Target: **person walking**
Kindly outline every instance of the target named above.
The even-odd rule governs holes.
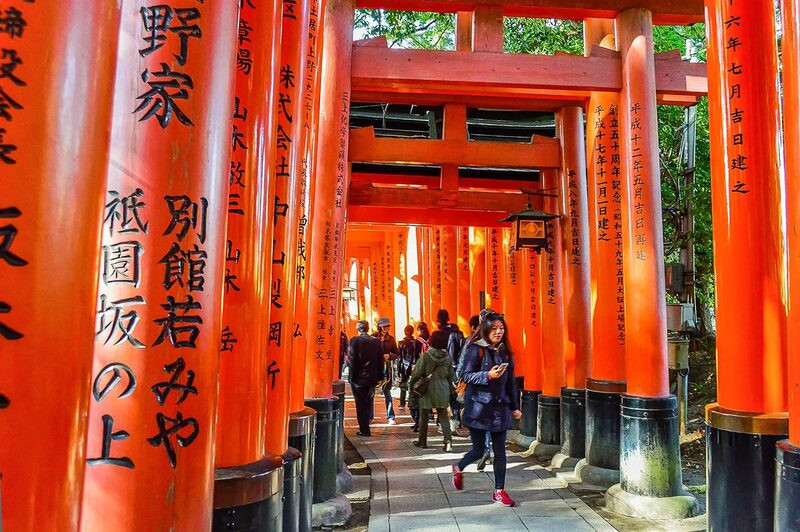
[[[384,360],[381,343],[376,339],[368,334],[369,324],[364,319],[357,322],[356,328],[359,335],[352,338],[349,343],[348,360],[349,369],[348,376],[354,398],[359,429],[357,436],[371,436],[369,424],[373,407],[375,387],[383,379],[384,365]]]
[[[460,381],[463,368],[464,357],[467,347],[472,343],[480,339],[480,326],[485,316],[490,313],[496,312],[490,308],[481,310],[480,315],[475,315],[470,318],[469,322],[470,330],[470,334],[463,344],[457,367],[455,379],[457,386]],[[485,439],[485,448],[483,456],[478,462],[476,467],[478,471],[483,471],[487,463],[491,463],[491,442],[490,433],[487,431]],[[459,399],[463,402],[463,396]]]
[[[414,366],[417,362],[421,354],[421,344],[413,337],[414,329],[413,325],[407,325],[404,330],[405,338],[398,343],[399,355],[396,361],[395,377],[400,389],[399,409],[404,409],[406,405],[406,400],[408,393],[408,384]]]
[[[385,382],[382,388],[382,393],[385,400],[387,416],[387,423],[391,425],[396,424],[395,415],[391,393],[394,378],[393,373],[394,360],[396,360],[399,355],[398,347],[394,337],[389,332],[392,322],[386,317],[381,317],[377,323],[378,329],[372,336],[379,340],[384,358],[384,370],[383,377]]]
[[[419,379],[428,379],[426,392],[419,396],[419,437],[413,443],[416,447],[427,448],[427,432],[430,412],[435,410],[444,436],[444,451],[452,451],[452,439],[447,408],[449,404],[452,389],[453,371],[452,361],[446,350],[448,337],[446,333],[441,331],[436,331],[430,338],[430,349],[422,354],[413,372],[410,382],[411,388]]]
[[[449,322],[449,312],[445,309],[440,309],[437,313],[437,329],[447,335],[447,344],[446,348],[453,364],[454,374],[460,360],[461,350],[465,340],[463,333],[456,324]],[[451,432],[460,437],[459,428],[461,424],[461,405],[458,401],[455,392],[450,397],[449,405],[452,412],[451,423]]]
[[[501,314],[487,313],[480,327],[481,338],[470,344],[465,353],[461,378],[466,384],[462,421],[463,425],[469,428],[472,447],[457,464],[452,465],[452,484],[456,490],[464,489],[463,471],[468,465],[477,461],[484,455],[487,432],[490,436],[494,455],[493,465],[495,484],[492,500],[505,506],[515,506],[515,501],[505,492],[506,458],[506,433],[511,425],[511,418],[519,419],[521,415],[514,376],[514,363],[510,347],[507,343],[505,319]]]
[[[418,333],[417,341],[421,343],[421,351],[424,352],[428,350],[430,346],[429,344],[430,334],[427,323],[421,320],[417,325],[417,329]]]

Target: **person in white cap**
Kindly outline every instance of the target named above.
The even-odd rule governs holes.
[[[399,355],[399,351],[396,340],[389,332],[391,325],[389,318],[385,317],[381,317],[377,323],[378,331],[372,335],[381,342],[384,359],[384,382],[382,392],[385,398],[387,417],[387,423],[391,425],[396,424],[392,398],[391,393],[393,382],[392,367],[393,369],[393,362]]]

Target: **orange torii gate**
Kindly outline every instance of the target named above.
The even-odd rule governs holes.
[[[665,304],[655,104],[691,105],[706,93],[705,65],[683,61],[673,53],[653,54],[652,24],[702,22],[704,5],[696,0],[665,5],[655,2],[441,1],[357,0],[358,7],[457,13],[457,51],[388,49],[383,38],[354,43],[351,78],[354,102],[442,106],[445,130],[441,139],[381,137],[370,127],[351,130],[350,163],[439,166],[440,177],[353,173],[348,206],[349,222],[435,225],[432,250],[441,251],[441,226],[485,226],[485,290],[495,309],[509,308],[497,275],[501,275],[499,218],[524,208],[530,189],[553,194],[544,209],[559,215],[561,223],[551,224],[556,236],[542,262],[539,301],[543,331],[564,331],[564,335],[542,335],[542,379],[530,379],[543,387],[525,397],[538,399],[537,456],[551,456],[559,450],[569,459],[584,459],[587,445],[596,452],[594,458],[581,464],[578,470],[609,485],[621,482],[609,491],[608,505],[621,513],[637,514],[652,497],[670,499],[671,517],[692,515],[695,501],[682,491],[674,398],[668,393]],[[549,16],[579,20],[611,18],[605,25],[588,20],[585,56],[503,54],[502,16]],[[500,143],[464,138],[468,120],[463,107],[557,112],[557,140],[533,134],[529,143]],[[594,142],[590,149],[609,150],[609,158],[597,160],[584,144],[583,107],[605,95],[616,116],[594,117],[599,104],[585,112],[615,132],[617,142]],[[614,248],[605,253],[612,275],[603,279],[603,291],[592,296],[590,285],[591,264],[600,251],[589,239],[610,238],[596,233],[597,224],[617,232]],[[536,168],[544,175],[543,183],[461,177],[455,168]],[[593,364],[593,340],[610,322],[616,351]],[[666,474],[641,476],[635,470],[651,463],[656,452]],[[609,215],[602,198],[613,196],[612,187],[618,192],[617,210]],[[592,321],[592,297],[603,304],[604,318]],[[601,43],[609,27],[615,28],[619,47]],[[604,172],[616,172],[616,177],[598,200]],[[620,335],[624,331],[630,355],[622,368]],[[621,305],[623,284],[641,296]],[[591,385],[592,419],[586,420],[587,383]],[[587,160],[591,161],[593,192],[588,190]],[[531,334],[531,349],[539,350],[537,334]],[[443,299],[456,287],[442,286]],[[621,431],[623,446],[614,450]],[[619,93],[620,103],[609,99]],[[617,372],[605,370],[615,363]]]

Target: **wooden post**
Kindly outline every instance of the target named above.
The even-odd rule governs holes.
[[[98,258],[105,193],[114,74],[120,13],[117,2],[29,2],[13,0],[3,3],[0,72],[0,217],[0,442],[0,474],[2,478],[2,524],[9,530],[78,530],[86,461],[87,420],[98,273]],[[96,457],[100,448],[89,449],[90,457]],[[117,442],[112,451],[118,455]]]
[[[503,312],[505,303],[504,296],[503,279],[505,279],[505,263],[502,248],[502,230],[496,227],[486,228],[487,253],[486,260],[486,275],[487,307],[492,308],[498,312]]]
[[[273,205],[269,191],[274,174],[268,150],[259,147],[271,145],[275,122],[274,89],[277,82],[277,58],[281,32],[280,1],[270,1],[257,4],[243,3],[240,12],[237,56],[253,63],[240,62],[236,69],[233,117],[233,144],[230,161],[225,266],[226,276],[233,282],[223,296],[222,328],[219,347],[220,369],[219,400],[217,410],[218,429],[215,453],[214,522],[224,521],[226,515],[248,505],[259,505],[254,526],[267,527],[281,521],[283,464],[279,455],[266,455],[265,438],[267,430],[266,394],[267,388],[267,361],[265,356],[270,306],[268,279],[271,271],[272,225]]]
[[[708,449],[708,512],[710,529],[719,531],[745,519],[753,530],[770,530],[774,527],[775,443],[787,436],[786,321],[783,198],[779,148],[780,115],[777,89],[778,63],[774,6],[765,2],[729,2],[710,0],[705,3],[708,16],[709,130],[715,132],[711,137],[712,205],[717,314],[717,403],[706,406]],[[751,466],[742,471],[742,458]],[[747,253],[741,251],[746,241]]]
[[[471,314],[478,315],[485,306],[486,280],[486,257],[485,250],[486,230],[481,227],[470,227],[470,274]]]
[[[589,373],[592,353],[591,322],[591,303],[588,211],[586,165],[586,151],[584,139],[584,123],[583,110],[579,107],[566,107],[559,110],[556,121],[562,156],[561,196],[565,225],[562,230],[565,254],[564,287],[565,322],[565,352],[567,387],[573,389],[583,389]]]
[[[521,355],[524,351],[524,314],[523,309],[524,293],[522,257],[524,250],[514,251],[511,247],[511,228],[501,228],[502,240],[502,251],[506,268],[506,274],[502,280],[505,297],[504,305],[507,328],[507,337],[513,353]],[[527,368],[525,364],[519,364],[516,376],[525,376]]]
[[[212,522],[215,440],[222,302],[223,293],[239,289],[240,280],[226,271],[225,225],[227,216],[231,143],[231,124],[238,6],[234,3],[206,3],[180,9],[165,5],[145,6],[141,0],[123,0],[117,64],[110,159],[104,217],[100,285],[89,423],[88,455],[81,530],[101,530],[116,522],[131,530],[173,529],[209,530]]]
[[[581,478],[607,478],[610,485],[617,481],[619,467],[620,411],[621,393],[625,393],[625,309],[623,263],[623,212],[625,208],[623,186],[625,179],[621,155],[619,94],[593,92],[589,102],[586,127],[588,174],[589,244],[591,263],[592,352],[590,373],[586,383],[586,468],[581,470]],[[606,19],[587,19],[584,24],[585,53],[588,54],[594,44],[616,51],[614,37],[614,21]]]
[[[447,309],[451,317],[451,321],[456,320],[458,311],[458,272],[457,268],[458,254],[458,248],[457,227],[453,226],[444,226],[441,231],[442,255],[442,308]]]
[[[800,125],[790,117],[797,116],[800,106],[800,4],[797,0],[784,0],[782,17],[783,23],[783,39],[782,43],[783,67],[784,124],[786,167],[787,220],[789,293],[788,306],[788,385],[789,439],[778,442],[776,461],[776,494],[774,527],[779,530],[789,529],[800,520],[798,500],[800,496],[800,482],[790,474],[796,470],[793,465],[800,463],[800,342],[800,263]]]
[[[623,240],[625,293],[637,295],[626,299],[626,358],[627,394],[622,396],[621,483],[610,488],[606,496],[606,504],[614,511],[632,513],[627,500],[634,500],[646,507],[651,497],[674,497],[668,515],[675,518],[694,514],[696,502],[692,495],[683,495],[682,488],[675,396],[669,396],[667,358],[666,315],[662,221],[655,80],[655,64],[652,27],[652,12],[635,7],[622,12],[616,18],[616,38],[622,57],[622,92],[620,98],[620,134],[625,177],[623,188],[626,208],[623,212]],[[659,474],[641,474],[644,469]]]
[[[469,329],[469,320],[471,316],[470,269],[470,227],[458,227],[458,243],[459,253],[457,265],[458,298],[457,313],[457,322],[458,326],[465,334]]]

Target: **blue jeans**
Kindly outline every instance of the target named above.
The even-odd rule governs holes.
[[[395,415],[393,407],[393,399],[391,395],[391,387],[387,387],[384,391],[384,396],[386,405],[387,415],[387,420],[391,420],[395,419]]]
[[[491,446],[494,452],[493,467],[495,479],[495,489],[504,489],[504,485],[506,473],[506,451],[505,447],[506,435],[506,431],[496,432],[492,432],[469,428],[472,445],[471,451],[467,452],[458,464],[458,468],[462,471],[470,464],[476,462],[483,456],[487,446],[487,439],[491,438]]]

